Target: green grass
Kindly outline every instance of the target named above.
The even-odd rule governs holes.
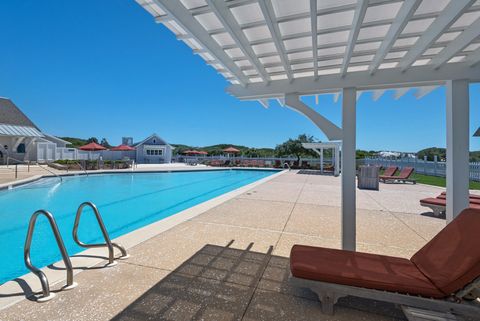
[[[414,179],[416,179],[417,183],[425,184],[430,185],[442,187],[446,187],[446,179],[442,177],[440,177],[425,175],[415,173],[413,176]],[[480,182],[470,181],[469,188],[473,190],[480,190]]]

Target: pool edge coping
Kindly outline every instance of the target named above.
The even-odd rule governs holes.
[[[128,250],[176,226],[204,213],[213,208],[281,175],[285,174],[289,170],[279,170],[278,172],[203,202],[165,218],[142,227],[111,240],[123,245]],[[14,280],[19,280],[28,286],[33,293],[41,291],[40,283],[36,275],[31,272],[0,285],[0,311],[1,311],[26,299],[25,292],[21,285]],[[98,265],[107,260],[105,248],[92,248],[78,253],[70,257],[74,270],[74,276],[89,269],[88,268]],[[64,270],[54,269],[45,267],[40,269],[46,274],[49,281],[50,287],[53,292],[57,292],[58,284],[66,281],[66,274]],[[63,261],[59,261],[50,265],[58,268],[64,268]],[[170,170],[165,170],[145,171],[149,173],[156,172],[162,172],[185,171],[185,170]],[[56,176],[44,175],[30,181],[35,181],[42,178]],[[212,170],[212,168],[206,168],[204,169],[198,169],[192,171]],[[252,170],[259,170],[261,169],[244,168]],[[215,168],[214,170],[226,169],[224,168]],[[113,174],[116,172],[105,172]],[[14,295],[18,293],[23,293],[20,295]],[[128,174],[133,171],[127,171]],[[106,174],[104,172],[97,174]]]

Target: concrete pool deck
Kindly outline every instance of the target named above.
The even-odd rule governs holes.
[[[308,292],[288,286],[288,257],[291,246],[296,243],[340,248],[340,177],[299,174],[294,170],[257,185],[192,216],[185,221],[129,249],[131,257],[112,268],[89,267],[74,277],[79,287],[71,291],[60,292],[54,300],[42,304],[25,300],[0,311],[0,320],[109,320],[117,316],[116,320],[188,320],[195,319],[216,320],[313,320],[382,320],[403,319],[402,315],[395,307],[372,302],[347,301],[340,305],[335,316],[321,315],[319,302]],[[381,184],[381,191],[357,190],[357,251],[409,257],[445,226],[445,220],[424,215],[427,209],[419,206],[419,199],[436,195],[444,189],[419,184],[413,185]],[[51,287],[58,289],[62,283]]]

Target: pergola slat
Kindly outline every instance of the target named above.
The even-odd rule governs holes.
[[[368,7],[369,0],[359,0],[356,7],[352,25],[349,37],[344,59],[341,73],[342,77],[346,75],[353,52],[365,15],[366,11]]]
[[[372,75],[375,72],[379,66],[383,61],[385,57],[390,51],[398,37],[401,33],[418,7],[421,3],[421,0],[405,0],[405,1],[395,19],[390,27],[390,28],[375,56],[369,68]]]
[[[317,10],[318,12],[317,4],[317,0],[310,0],[310,15],[311,23],[312,43],[313,63],[314,77],[318,79],[318,51],[317,30]]]
[[[427,30],[409,51],[399,64],[399,67],[404,71],[408,69],[430,46],[433,43],[450,27],[476,0],[454,0],[456,1],[451,1],[438,18],[434,20]]]
[[[249,44],[247,39],[244,33],[240,29],[234,17],[229,8],[226,4],[224,0],[206,0],[209,5],[216,14],[218,19],[221,21],[226,29],[234,39],[239,47],[255,67],[263,79],[265,81],[269,81],[270,77],[256,55],[252,48]]]
[[[292,80],[292,71],[286,55],[286,50],[283,42],[281,38],[281,33],[279,29],[278,25],[275,21],[275,17],[273,8],[270,0],[258,1],[258,5],[259,4],[266,21],[267,25],[280,57],[282,65],[284,68],[286,73],[289,80]]]
[[[480,18],[479,18],[456,38],[432,60],[431,64],[438,68],[455,56],[459,52],[467,46],[475,39],[480,35]]]
[[[182,28],[186,30],[200,43],[208,49],[209,53],[217,59],[225,68],[229,70],[242,85],[248,84],[248,79],[238,67],[223,50],[209,35],[201,25],[191,15],[189,11],[178,2],[174,1],[168,1],[152,0],[164,11],[171,15],[174,21],[179,24]]]

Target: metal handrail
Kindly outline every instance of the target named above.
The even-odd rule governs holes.
[[[9,165],[9,160],[11,159],[21,163],[27,164],[27,165],[28,173],[30,168],[30,163],[29,161],[21,160],[14,158],[10,156],[7,156],[6,163],[7,169]]]
[[[284,169],[286,165],[287,166],[289,171],[291,170],[290,164],[286,162],[283,164]]]
[[[8,156],[7,159],[7,168],[9,165],[9,160],[11,159],[21,163],[23,163],[28,165],[27,170],[29,173],[30,169],[30,162],[28,161],[21,160]],[[37,162],[37,166],[47,171],[55,176],[60,179],[61,182],[63,182],[63,180],[61,176],[52,171],[47,168],[44,167]],[[15,170],[15,178],[17,178],[17,167]]]
[[[107,247],[109,252],[109,256],[108,258],[109,262],[107,266],[112,266],[116,265],[114,254],[114,246],[121,251],[121,257],[118,259],[125,259],[129,257],[124,247],[119,244],[111,242],[109,235],[106,229],[102,218],[100,214],[96,205],[91,202],[83,202],[79,207],[76,214],[73,230],[73,238],[76,243],[80,246],[86,248],[90,248]],[[78,235],[78,228],[83,210],[86,206],[90,207],[93,210],[102,233],[105,241],[105,243],[89,244],[84,243],[79,240]]]
[[[32,216],[30,220],[26,239],[24,249],[24,259],[26,267],[36,275],[40,280],[42,288],[42,296],[36,300],[39,302],[44,302],[53,298],[55,294],[50,292],[49,282],[44,272],[39,269],[32,264],[30,254],[32,239],[36,221],[40,215],[44,215],[48,220],[55,237],[58,246],[62,256],[63,261],[65,265],[67,273],[67,280],[66,285],[61,289],[67,290],[75,288],[77,285],[73,280],[73,268],[69,257],[62,238],[55,220],[52,214],[45,210],[37,210]]]
[[[73,162],[76,163],[78,166],[79,164],[80,169],[86,174],[87,177],[88,175],[88,173],[86,169],[82,166],[80,162],[76,161]]]

